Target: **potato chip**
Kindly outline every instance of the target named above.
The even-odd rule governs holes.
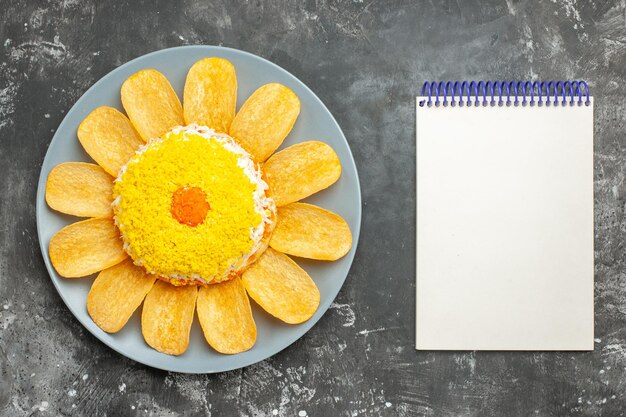
[[[143,143],[143,141],[126,116],[114,108],[108,107],[99,107],[93,111],[83,120],[78,129],[77,133],[79,140],[86,151],[104,170],[113,176],[117,176],[120,169]]]
[[[292,203],[278,209],[277,223],[270,241],[270,246],[276,250],[290,255],[312,259],[333,261],[342,257],[350,250],[352,243],[352,238],[350,230],[344,219],[332,212],[313,205],[302,203]]]
[[[103,330],[110,333],[118,332],[127,322],[135,311],[141,304],[155,282],[155,277],[146,273],[142,268],[134,265],[131,259],[127,260],[101,272],[92,285],[87,298],[87,309],[94,322]]]
[[[288,88],[280,84],[273,83],[264,85],[258,89],[248,98],[235,117],[230,128],[230,135],[235,138],[238,142],[260,162],[265,161],[281,144],[291,130],[300,112],[300,103],[298,97]]]
[[[112,219],[106,218],[95,218],[74,223],[63,228],[52,237],[49,244],[49,253],[52,264],[58,273],[63,277],[72,278],[86,276],[117,264],[126,259],[127,255],[123,248],[122,239]]]
[[[145,141],[160,137],[176,126],[184,125],[183,110],[178,97],[166,77],[156,70],[150,69],[137,72],[126,80],[121,87],[121,100],[124,108],[134,126]]]
[[[236,277],[232,280],[200,288],[197,301],[197,310],[200,323],[207,341],[217,352],[228,354],[234,354],[249,350],[254,344],[256,340],[256,326],[251,311],[249,299],[240,278]]]
[[[113,217],[112,204],[113,178],[98,165],[79,162],[69,162],[58,165],[50,171],[47,179],[45,196],[47,204],[53,209],[68,214],[83,217]]]
[[[320,294],[318,288],[308,274],[286,255],[269,248],[242,276],[242,280],[249,295],[265,310],[270,314],[287,323],[294,324],[302,323],[310,318],[318,308],[320,300]]]
[[[329,145],[316,141],[308,141],[291,146],[273,155],[264,165],[264,171],[274,199],[278,206],[284,205],[298,201],[328,187],[337,181],[341,174],[341,164],[337,155]]]
[[[185,352],[188,346],[191,326],[193,321],[197,295],[197,286],[183,286],[177,287],[158,279],[145,299],[142,315],[142,333],[147,344],[160,352],[175,355],[179,355]]]
[[[195,63],[188,72],[184,89],[184,116],[186,124],[195,123],[202,126],[207,126],[219,132],[228,133],[232,121],[235,116],[237,93],[237,80],[234,66],[227,60],[220,58],[206,58]]]

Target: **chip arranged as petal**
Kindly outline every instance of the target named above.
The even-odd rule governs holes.
[[[90,289],[87,300],[87,310],[94,322],[103,330],[110,333],[119,332],[128,321],[134,312],[140,305],[152,287],[156,278],[148,274],[141,268],[134,265],[131,259],[127,260],[112,267],[101,271]]]
[[[130,120],[141,136],[144,141],[161,136],[176,126],[184,125],[183,110],[178,97],[166,77],[158,71],[150,69],[137,72],[126,80],[121,87],[121,100]]]
[[[112,206],[113,178],[99,166],[94,164],[78,162],[69,162],[57,165],[50,172],[47,179],[45,196],[47,204],[53,209],[64,213],[81,217],[113,217]]]
[[[337,181],[341,174],[341,163],[335,151],[328,145],[322,142],[314,141],[308,141],[293,145],[271,156],[264,166],[264,171],[274,199],[277,205],[281,206],[298,201],[328,187]]]
[[[249,350],[255,343],[257,334],[256,327],[252,314],[248,296],[240,278],[236,277],[232,280],[199,288],[197,304],[198,317],[206,339],[210,346],[220,353],[229,354],[235,354]]]
[[[227,60],[221,58],[213,57],[203,59],[195,63],[188,72],[184,89],[184,118],[186,124],[195,123],[202,126],[207,126],[219,132],[228,133],[236,111],[237,85],[237,80],[234,66]]]
[[[270,245],[273,249],[290,255],[312,259],[334,261],[344,256],[350,249],[352,245],[352,237],[349,227],[343,218],[332,212],[313,205],[302,203],[292,203],[278,209],[277,223],[270,241]]]
[[[189,343],[189,337],[195,309],[198,290],[196,286],[183,286],[177,287],[158,279],[145,299],[142,314],[142,331],[145,342],[159,352],[174,355],[179,355],[185,352]]]
[[[99,107],[91,112],[82,122],[79,127],[77,133],[79,140],[86,151],[104,170],[113,176],[117,176],[121,167],[125,165],[138,148],[142,145],[143,141],[126,116],[114,108],[108,107]]]
[[[58,273],[63,277],[72,278],[86,276],[105,269],[117,264],[126,259],[127,255],[123,248],[123,244],[119,232],[112,219],[106,218],[94,218],[71,224],[63,228],[52,237],[49,244],[49,253],[52,264]]]
[[[263,86],[258,89],[248,98],[235,117],[230,128],[230,135],[236,139],[245,149],[253,155],[258,162],[263,162],[279,147],[291,130],[300,112],[300,102],[297,96],[288,88],[278,83],[271,83]]]
[[[318,288],[308,274],[286,255],[272,249],[268,248],[260,258],[243,274],[242,280],[249,295],[265,310],[270,314],[287,323],[296,324],[306,321],[314,314],[320,304],[320,294]]]

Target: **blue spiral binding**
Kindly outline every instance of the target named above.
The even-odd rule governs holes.
[[[589,106],[591,102],[588,84],[583,80],[547,81],[475,81],[424,82],[421,96],[426,97],[417,104],[421,107],[457,106],[520,106],[565,106],[584,105]]]

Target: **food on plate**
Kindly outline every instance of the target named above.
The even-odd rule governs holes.
[[[110,217],[112,213],[113,178],[98,165],[81,162],[66,162],[58,165],[49,172],[45,195],[47,204],[53,209],[80,217]]]
[[[121,168],[144,142],[126,116],[114,108],[104,106],[95,109],[85,118],[78,128],[77,133],[79,141],[90,157],[108,173],[115,177]]]
[[[341,175],[341,163],[333,149],[327,144],[317,141],[299,143],[275,153],[264,165],[264,170],[276,204],[281,206],[298,201],[326,188],[335,183]]]
[[[236,110],[237,88],[237,80],[234,66],[225,59],[213,57],[200,60],[191,67],[188,73],[184,90],[184,117],[186,125],[194,123],[204,126],[209,126],[218,132],[225,133],[229,132],[230,126],[235,116]]]
[[[64,227],[49,242],[50,259],[58,274],[69,279],[98,273],[87,298],[87,309],[95,324],[110,334],[121,330],[142,302],[141,324],[144,341],[155,350],[172,355],[182,355],[188,347],[190,331],[196,309],[207,344],[220,353],[236,354],[254,347],[257,331],[249,296],[266,312],[288,324],[303,323],[316,313],[321,297],[314,280],[287,255],[320,260],[337,260],[350,250],[353,238],[345,221],[337,214],[309,204],[295,203],[335,183],[341,175],[341,161],[329,145],[316,141],[297,143],[274,154],[292,129],[300,111],[299,97],[286,86],[274,83],[260,86],[236,113],[237,80],[233,64],[221,58],[206,58],[191,66],[184,89],[184,108],[166,77],[154,69],[142,70],[128,78],[121,87],[121,101],[128,117],[110,106],[94,109],[77,128],[79,141],[98,165],[76,162],[60,163],[48,176],[46,199],[50,207],[63,213],[90,218]]]
[[[292,203],[278,209],[277,224],[270,241],[270,245],[273,249],[290,255],[312,259],[334,261],[344,256],[350,249],[352,245],[352,238],[350,230],[345,220],[335,213],[313,205],[304,203]]]
[[[75,278],[89,275],[117,264],[126,259],[127,255],[123,249],[123,245],[119,235],[119,232],[111,218],[93,218],[68,225],[55,234],[50,240],[49,249],[50,259],[58,274],[67,278]]]
[[[249,295],[265,310],[272,315],[290,324],[297,324],[308,320],[316,311],[320,301],[320,293],[310,276],[291,259],[286,255],[268,247],[263,257],[243,273],[242,280]]]
[[[267,183],[263,179],[260,169],[245,150],[228,136],[196,125],[176,128],[159,139],[154,139],[138,151],[121,170],[114,187],[114,206],[116,224],[120,230],[126,252],[149,273],[178,285],[193,283],[207,284],[220,282],[239,275],[267,245],[274,224],[275,204],[269,196]]]
[[[93,284],[87,297],[87,309],[94,322],[102,329],[111,333],[121,330],[141,303],[152,287],[156,279],[153,275],[148,274],[141,268],[134,265],[130,258],[120,263],[100,272]]]
[[[184,125],[183,110],[179,99],[166,77],[158,71],[151,69],[147,69],[138,72],[127,79],[121,87],[121,98],[122,104],[131,122],[146,143],[149,139],[160,137],[176,126]]]
[[[218,285],[211,285],[199,288],[197,307],[198,317],[206,339],[210,346],[220,353],[231,354],[248,350],[253,346],[256,340],[256,325],[253,318],[249,299],[240,277]]]
[[[157,280],[145,299],[141,318],[142,332],[146,343],[158,351],[173,355],[181,355],[188,347],[190,331],[193,320],[198,290],[196,286],[174,286],[162,280]]]
[[[230,128],[230,135],[240,142],[243,147],[256,157],[259,162],[265,161],[280,145],[292,129],[300,111],[300,103],[298,97],[288,88],[280,84],[274,83],[264,85],[255,91],[246,101],[235,117]]]

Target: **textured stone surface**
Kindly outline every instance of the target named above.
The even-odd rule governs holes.
[[[471,1],[309,1],[301,2],[221,1],[98,2],[94,0],[36,1],[0,0],[0,411],[7,416],[45,415],[410,416],[623,416],[626,408],[626,258],[624,251],[626,184],[626,26],[623,0],[585,2],[581,0],[517,2],[513,0]],[[360,172],[364,203],[364,219],[359,249],[348,280],[332,308],[305,337],[275,357],[245,369],[217,375],[192,376],[159,372],[123,358],[88,334],[65,307],[48,278],[37,243],[34,200],[38,174],[47,146],[65,113],[89,86],[116,66],[145,53],[167,47],[197,43],[216,44],[242,49],[270,59],[296,75],[316,92],[334,114],[350,142]],[[596,350],[591,353],[438,353],[414,351],[414,313],[415,181],[414,97],[425,79],[580,78],[589,81],[596,99],[595,144],[596,262]]]

